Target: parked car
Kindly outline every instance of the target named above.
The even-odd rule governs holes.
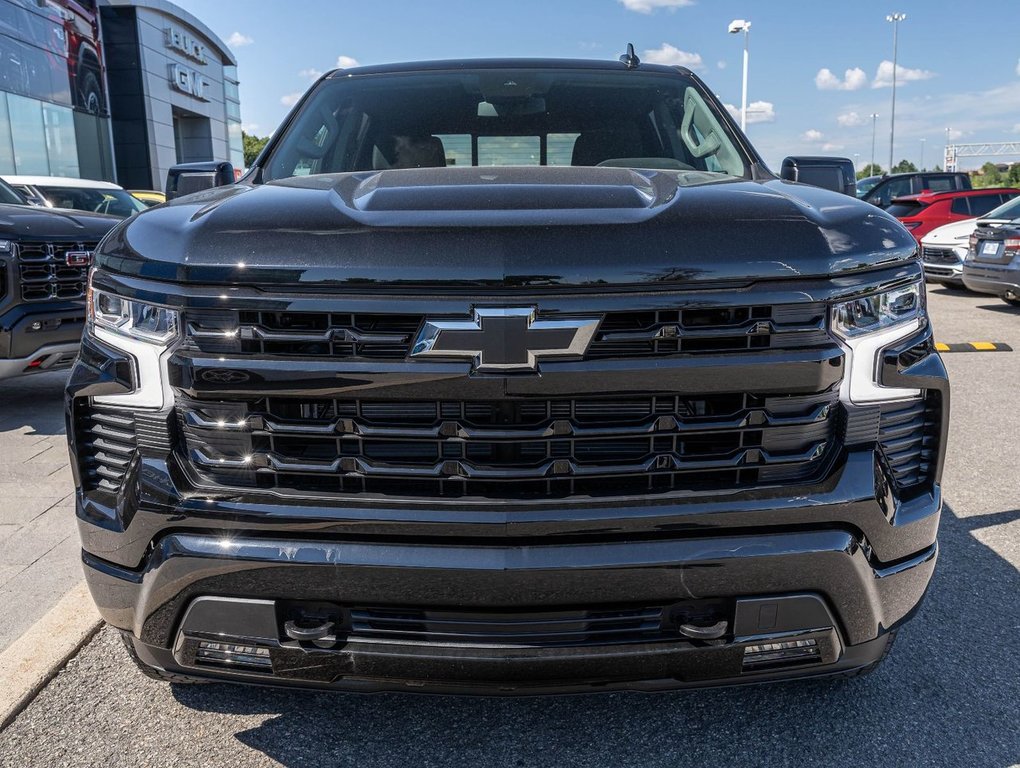
[[[20,194],[0,179],[0,379],[31,373],[70,367],[77,353],[85,318],[85,295],[88,271],[96,244],[120,219],[111,216],[30,206]]]
[[[968,251],[970,237],[978,225],[978,219],[974,218],[955,222],[938,227],[921,238],[921,254],[925,276],[928,281],[955,287],[963,287],[962,274],[964,261]]]
[[[862,195],[861,199],[883,208],[887,207],[897,198],[927,192],[936,192],[957,191],[971,189],[971,182],[968,174],[960,172],[914,172],[884,175]]]
[[[147,206],[119,186],[110,182],[64,177],[5,175],[4,180],[28,198],[29,202],[49,207],[79,210],[111,215],[124,218],[146,210]]]
[[[493,60],[384,65],[334,71],[312,85],[240,183],[227,162],[171,168],[167,204],[119,223],[98,249],[84,348],[67,384],[67,419],[85,575],[103,618],[121,631],[140,669],[153,677],[357,690],[523,693],[666,688],[859,673],[875,667],[922,601],[936,562],[950,384],[933,342],[916,242],[892,216],[850,196],[774,176],[702,79],[684,68],[640,63],[631,51],[619,61]]]
[[[884,178],[879,175],[873,175],[857,180],[855,187],[856,189],[856,195],[858,198],[862,198]]]
[[[147,207],[152,207],[163,203],[167,200],[164,192],[149,190],[129,190],[130,194],[141,202]]]
[[[886,208],[886,212],[895,217],[910,231],[918,242],[933,229],[955,221],[984,216],[994,209],[1020,195],[1020,189],[1008,188],[983,188],[950,192],[932,192],[896,198],[891,205]]]
[[[997,209],[981,220],[970,238],[968,254],[963,266],[962,276],[964,285],[972,291],[996,295],[1010,305],[1020,307],[1020,198]]]

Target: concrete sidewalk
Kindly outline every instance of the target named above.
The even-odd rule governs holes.
[[[0,382],[0,614],[6,618],[0,626],[0,652],[7,647],[42,616],[82,579],[78,541],[74,515],[73,490],[64,432],[63,389],[68,373],[60,372]]]

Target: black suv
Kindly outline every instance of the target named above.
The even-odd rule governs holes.
[[[184,196],[118,225],[101,246],[91,283],[91,317],[68,389],[67,412],[86,576],[104,618],[121,631],[141,668],[154,676],[347,689],[509,693],[662,688],[858,672],[876,665],[924,595],[935,565],[949,394],[946,372],[934,348],[916,242],[897,221],[872,205],[773,176],[702,81],[686,69],[642,64],[628,56],[623,61],[457,61],[359,68],[327,74],[309,91],[241,182]],[[213,178],[219,170],[190,167],[171,173],[171,189],[185,176]]]
[[[880,177],[874,177],[858,182],[858,190],[867,181],[870,185],[871,179],[878,179],[861,194],[861,199],[884,209],[891,205],[895,198],[927,192],[942,192],[972,189],[969,175],[961,172],[913,172],[887,175]]]
[[[76,355],[85,320],[84,301],[88,271],[96,244],[119,219],[111,216],[75,211],[62,211],[31,206],[13,189],[0,179],[0,379],[31,373],[70,367]]]

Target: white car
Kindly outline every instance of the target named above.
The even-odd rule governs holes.
[[[82,210],[125,218],[145,210],[146,206],[119,186],[110,182],[66,177],[15,175],[5,175],[3,179],[23,195],[31,204],[54,208]]]
[[[962,278],[963,264],[967,254],[970,236],[977,228],[979,219],[973,218],[947,224],[932,230],[921,239],[921,254],[925,276],[928,281],[963,288]]]

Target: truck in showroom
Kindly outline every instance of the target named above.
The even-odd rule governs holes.
[[[916,241],[892,216],[846,195],[774,176],[703,81],[686,69],[640,63],[631,52],[619,61],[465,60],[353,68],[326,74],[309,90],[238,184],[225,163],[177,167],[168,178],[169,203],[124,221],[100,245],[90,283],[88,328],[67,389],[67,419],[85,571],[95,601],[145,674],[174,682],[215,680],[345,690],[509,694],[665,689],[827,675],[852,676],[875,668],[921,603],[935,567],[949,401],[947,374],[933,344]]]

